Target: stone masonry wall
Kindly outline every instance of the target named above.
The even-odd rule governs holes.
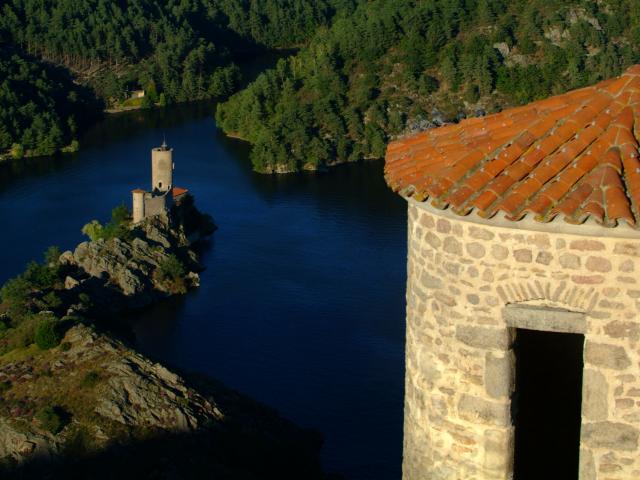
[[[581,441],[580,480],[631,480],[640,478],[640,318],[640,239],[593,237],[483,225],[467,217],[456,217],[410,200],[409,205],[409,243],[407,305],[406,375],[403,480],[505,480],[512,477],[513,435],[509,404],[514,382],[514,358],[511,348],[513,330],[504,318],[506,305],[548,307],[582,313],[585,348]]]

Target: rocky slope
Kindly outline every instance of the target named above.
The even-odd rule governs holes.
[[[212,231],[212,220],[196,211],[182,210],[118,230],[118,235],[81,243],[74,251],[66,251],[47,264],[28,267],[25,273],[3,286],[0,307],[0,479],[6,470],[14,478],[134,478],[307,479],[324,478],[316,458],[320,443],[316,435],[305,432],[268,409],[211,380],[179,375],[139,354],[110,333],[112,323],[138,309],[198,285],[201,267],[191,243]]]
[[[318,444],[309,434],[298,429],[269,410],[219,385],[209,382],[200,382],[196,390],[182,377],[140,355],[122,343],[85,325],[78,325],[68,330],[60,347],[46,351],[31,350],[22,357],[0,365],[0,382],[11,385],[1,393],[0,412],[0,454],[5,468],[17,476],[33,477],[45,471],[51,479],[81,468],[85,478],[112,478],[112,472],[120,472],[119,477],[134,478],[199,478],[204,469],[219,473],[219,478],[293,478],[297,469],[307,472],[307,478],[321,478],[315,455]],[[52,404],[62,419],[58,431],[39,418],[38,412]],[[172,469],[161,476],[149,475],[157,468],[160,455],[170,455]],[[136,461],[135,469],[128,461]]]

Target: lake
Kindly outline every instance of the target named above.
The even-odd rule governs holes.
[[[401,475],[403,387],[404,381],[404,302],[406,275],[406,204],[384,185],[382,161],[343,166],[322,174],[265,176],[252,173],[247,144],[226,137],[216,129],[212,114],[215,105],[204,103],[143,112],[132,112],[110,116],[89,130],[81,140],[82,151],[72,156],[0,164],[0,216],[3,220],[0,282],[20,273],[28,261],[37,257],[51,244],[68,250],[83,240],[80,228],[91,219],[107,220],[113,207],[123,202],[130,206],[130,190],[150,186],[150,150],[165,138],[174,151],[176,185],[191,189],[199,209],[212,215],[219,227],[210,245],[201,252],[204,265],[200,288],[182,298],[169,300],[137,315],[133,327],[138,348],[153,359],[188,370],[204,373],[272,407],[301,426],[320,430],[325,440],[322,455],[324,467],[351,480],[398,480]]]

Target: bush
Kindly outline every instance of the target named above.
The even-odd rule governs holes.
[[[35,342],[40,349],[47,350],[58,346],[62,338],[60,331],[56,322],[50,319],[43,319],[38,325],[35,332]]]
[[[91,298],[88,294],[83,292],[78,295],[78,299],[81,304],[87,308],[92,306],[92,303]]]
[[[129,224],[130,214],[128,209],[125,205],[121,205],[112,209],[111,220],[107,224],[103,225],[96,220],[93,220],[84,226],[81,231],[85,235],[89,237],[91,241],[104,240],[109,240],[115,238],[126,239],[129,233],[128,224]]]
[[[184,276],[186,272],[185,268],[181,261],[173,254],[171,254],[159,265],[158,272],[159,278],[161,281],[168,280],[175,280]]]
[[[70,342],[64,342],[60,344],[60,347],[61,351],[65,352],[70,350],[72,346]]]
[[[43,298],[44,301],[49,308],[55,309],[61,307],[63,304],[63,302],[59,297],[54,291],[50,291],[50,292],[46,294]]]
[[[6,351],[9,351],[14,349],[27,347],[35,342],[35,333],[38,323],[40,320],[36,315],[25,315],[13,329],[8,330],[5,338],[7,342]]]
[[[22,276],[28,283],[36,289],[43,290],[53,287],[58,279],[57,268],[52,268],[46,265],[40,264],[34,261],[33,261],[28,264],[26,269]]]
[[[3,394],[10,390],[12,386],[12,384],[11,382],[7,380],[8,381],[1,381],[0,384],[0,394]]]
[[[83,378],[81,383],[82,387],[88,388],[92,388],[96,386],[100,379],[100,376],[98,372],[94,371],[91,371],[86,373],[86,374]]]
[[[46,266],[53,267],[57,266],[62,252],[59,247],[55,246],[51,246],[44,252],[44,262]]]
[[[156,279],[159,283],[164,285],[173,293],[186,293],[186,286],[184,280],[186,273],[186,269],[184,265],[175,255],[171,254],[161,263],[155,272]]]
[[[92,220],[92,221],[84,225],[81,230],[82,234],[86,235],[92,241],[96,241],[103,238],[103,233],[104,227],[96,220]]]
[[[36,413],[35,418],[39,421],[43,428],[53,434],[59,433],[64,427],[66,425],[64,412],[58,407],[53,407],[49,406],[43,408]]]
[[[3,302],[7,303],[8,312],[11,317],[20,317],[27,312],[26,304],[28,301],[31,290],[31,286],[21,275],[6,282],[0,291],[0,296]]]

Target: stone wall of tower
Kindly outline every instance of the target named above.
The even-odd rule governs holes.
[[[585,337],[580,467],[580,480],[628,480],[640,478],[640,238],[630,229],[627,237],[582,236],[578,225],[569,233],[554,233],[552,224],[523,230],[522,221],[508,226],[485,225],[473,215],[461,217],[409,200],[406,365],[403,479],[408,480],[508,480],[512,476],[514,433],[510,410],[514,379],[513,328],[523,328],[584,333]],[[515,305],[543,313],[518,320],[517,315],[509,320],[508,310]],[[602,228],[602,235],[612,231]]]
[[[145,196],[145,218],[157,215],[164,214],[167,210],[167,196],[163,195],[155,195],[147,193]]]
[[[133,223],[138,223],[145,218],[145,192],[141,190],[137,190],[132,192],[132,209]]]
[[[157,190],[161,192],[167,192],[173,185],[173,150],[168,148],[161,147],[152,149],[152,191]]]

